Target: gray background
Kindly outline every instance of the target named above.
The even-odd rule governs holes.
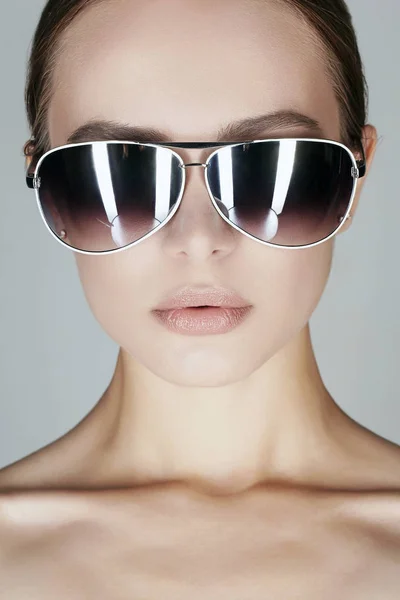
[[[33,193],[25,187],[22,147],[28,136],[23,100],[25,69],[29,46],[44,0],[19,0],[0,4],[0,66],[1,70],[0,121],[0,166],[1,188],[0,249],[0,467],[18,460],[61,436],[78,423],[93,407],[110,381],[119,348],[101,329],[90,312],[81,289],[72,253],[53,240],[41,220]],[[366,182],[354,224],[347,233],[337,238],[335,258],[329,283],[311,322],[315,350],[325,384],[341,407],[356,420],[387,439],[400,443],[400,409],[398,380],[400,351],[399,332],[400,281],[398,244],[400,217],[398,191],[400,123],[399,119],[400,85],[396,59],[400,54],[400,4],[399,0],[348,0],[353,15],[370,90],[369,121],[376,126],[381,137],[374,164]]]

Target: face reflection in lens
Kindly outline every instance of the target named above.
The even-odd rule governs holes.
[[[285,246],[297,246],[310,244],[325,239],[337,229],[351,199],[354,183],[351,171],[353,164],[348,151],[341,146],[330,142],[284,139],[279,141],[269,141],[222,148],[211,158],[207,171],[209,187],[217,206],[228,219],[242,230],[263,241]]]
[[[167,149],[135,144],[96,142],[97,143],[67,147],[57,150],[45,157],[40,169],[41,186],[39,196],[44,215],[49,226],[58,237],[74,248],[86,251],[107,251],[123,247],[137,241],[161,224],[172,211],[181,193],[183,174],[178,158]]]

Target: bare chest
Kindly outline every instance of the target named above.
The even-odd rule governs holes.
[[[23,542],[5,552],[0,572],[0,600],[11,600],[79,600],[262,600],[268,599],[303,600],[348,600],[396,600],[400,593],[400,545],[393,544],[393,540],[377,539],[343,520],[329,519],[324,511],[295,509],[294,505],[270,506],[270,511],[256,504],[247,504],[246,508],[235,506],[194,507],[184,502],[156,503],[149,502],[130,511],[117,505],[98,512],[95,519],[86,519],[33,536],[29,534]]]

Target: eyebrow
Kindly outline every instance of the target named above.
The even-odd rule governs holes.
[[[285,129],[302,128],[316,137],[325,138],[321,124],[316,120],[299,112],[288,110],[281,110],[275,112],[234,121],[216,131],[216,142],[234,142],[251,141],[256,139],[270,131]],[[150,127],[134,126],[114,121],[100,120],[92,120],[78,127],[68,138],[68,143],[75,143],[95,141],[106,141],[110,140],[133,141],[141,143],[161,143],[175,142],[164,131]]]

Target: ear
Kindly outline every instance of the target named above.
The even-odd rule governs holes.
[[[25,144],[23,150],[25,157],[25,166],[26,172],[33,170],[33,166],[35,165],[32,164],[35,154],[35,150],[36,150],[34,142],[34,138],[32,136]]]
[[[364,176],[358,179],[356,191],[352,206],[351,213],[352,219],[348,219],[338,233],[342,233],[348,229],[351,224],[358,206],[358,204],[362,190],[364,186],[366,178],[371,168],[377,145],[377,131],[375,127],[369,124],[363,127],[362,140],[363,147],[366,160],[366,171]]]

